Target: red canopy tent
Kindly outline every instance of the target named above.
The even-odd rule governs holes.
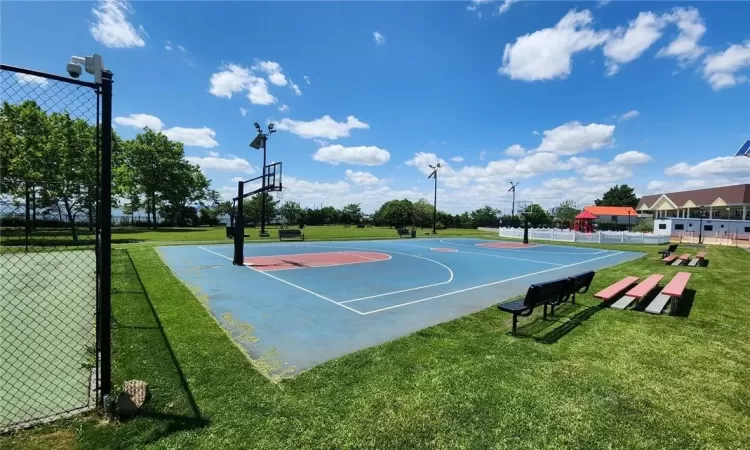
[[[574,226],[574,230],[579,232],[590,233],[594,231],[593,222],[598,217],[587,210],[584,210],[579,214],[575,217]]]

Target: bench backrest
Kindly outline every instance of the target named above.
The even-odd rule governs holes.
[[[285,237],[288,236],[297,236],[301,235],[301,230],[297,229],[280,229],[279,231],[278,229],[279,236]]]
[[[589,271],[570,278],[571,282],[569,288],[570,286],[570,293],[575,294],[582,294],[587,292],[593,280],[595,273],[594,271]]]
[[[668,251],[671,253],[674,252],[678,248],[678,244],[672,244],[668,247]]]
[[[532,309],[543,304],[553,302],[557,303],[562,301],[570,295],[570,279],[567,278],[539,284],[531,285],[528,290],[523,304],[528,308]]]

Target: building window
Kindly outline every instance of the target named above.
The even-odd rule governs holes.
[[[713,231],[713,225],[704,225],[704,231]]]
[[[694,224],[690,223],[687,225],[691,228],[693,225]]]
[[[666,229],[666,224],[659,224],[658,227],[659,229],[664,230]]]
[[[617,223],[618,221],[618,217],[613,215],[612,217],[611,215],[611,220],[613,223]]]
[[[674,229],[677,230],[684,230],[684,224],[675,224]]]
[[[750,233],[750,227],[745,227],[744,230],[744,232],[749,233]]]

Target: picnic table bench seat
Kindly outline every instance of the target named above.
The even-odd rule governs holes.
[[[707,253],[702,251],[696,254],[695,258],[692,259],[688,264],[688,266],[694,267],[703,265],[705,258],[706,254]]]
[[[672,300],[671,309],[673,313],[676,308],[677,299],[681,298],[692,274],[688,272],[678,272],[657,296],[646,308],[646,312],[653,314],[661,314],[667,304]]]
[[[611,305],[614,309],[624,309],[634,302],[636,303],[649,294],[658,284],[664,277],[664,275],[658,274],[653,274],[648,277],[631,289],[622,297],[618,301]]]
[[[662,261],[663,262],[666,264],[670,264],[674,263],[677,259],[677,255],[672,254],[663,258]]]
[[[685,253],[676,258],[671,264],[673,266],[679,266],[684,264],[689,261],[691,256],[689,253]]]
[[[609,301],[629,288],[640,279],[634,276],[630,276],[621,280],[594,294],[594,297],[605,301]]]

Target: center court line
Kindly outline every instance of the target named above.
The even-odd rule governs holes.
[[[337,302],[317,293],[297,285],[266,272],[258,270],[254,268],[247,266],[243,266],[253,271],[264,275],[298,289],[327,301],[351,311],[364,316],[364,313]],[[232,259],[224,255],[205,248],[199,246],[198,248],[206,251],[226,259],[232,261]]]
[[[467,288],[413,301],[361,313],[363,315],[367,315],[392,309],[431,300],[456,294],[512,281],[557,270],[575,266],[621,254],[624,252],[618,252],[596,258],[563,266],[527,274],[494,282]]]

